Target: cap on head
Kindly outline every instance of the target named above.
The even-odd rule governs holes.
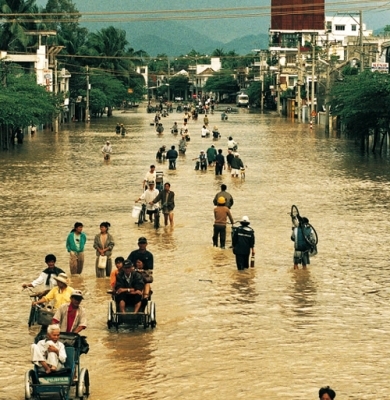
[[[57,276],[55,276],[52,278],[67,285],[68,283],[68,277],[65,273],[61,273]]]
[[[239,157],[241,155],[239,153],[235,153],[235,157]]]
[[[81,290],[73,290],[70,297],[78,297],[82,299],[83,299],[83,294]]]
[[[110,141],[107,140],[106,143],[109,144],[110,144]]]
[[[145,243],[147,243],[147,239],[144,237],[140,237],[138,240],[138,244]]]
[[[204,153],[204,150],[199,151],[202,153]]]
[[[217,201],[218,204],[224,204],[226,203],[226,199],[222,196],[220,196]]]
[[[125,260],[123,267],[124,268],[129,268],[133,266],[133,264],[131,260],[130,259],[126,259],[128,260]]]
[[[148,185],[153,185],[156,183],[152,180],[150,181],[148,181]]]
[[[250,222],[249,218],[247,217],[249,216],[243,216],[240,222],[243,223],[249,224]]]

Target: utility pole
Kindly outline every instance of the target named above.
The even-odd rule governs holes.
[[[325,98],[325,112],[326,110],[325,117],[325,133],[329,135],[329,128],[330,108],[329,102],[330,100],[330,57],[329,53],[330,47],[328,40],[328,33],[327,36],[327,50],[326,71],[326,77]]]
[[[260,108],[262,113],[264,110],[264,71],[262,71],[263,52],[260,49],[260,59],[259,57],[260,63],[259,69],[261,85],[260,86]]]
[[[168,72],[167,76],[168,78],[168,92],[167,90],[168,96],[168,103],[170,100],[170,60],[169,56],[167,57],[168,63]]]
[[[362,12],[360,9],[359,13],[360,25],[359,35],[360,49],[360,71],[363,72],[364,70],[364,61],[363,42],[363,21]]]
[[[311,117],[313,113],[314,115],[313,110],[315,113],[315,107],[314,103],[315,93],[314,79],[315,71],[315,53],[316,43],[315,36],[316,35],[312,34],[312,69],[311,74],[312,78],[311,85],[311,109],[310,107]]]
[[[298,50],[297,57],[298,71],[297,92],[297,108],[298,122],[301,122],[301,101],[302,103],[301,96],[301,92],[302,76],[302,72],[301,51],[301,42],[298,34]]]
[[[58,90],[58,80],[57,65],[57,61],[55,58],[54,63],[54,92],[55,96],[57,96]],[[59,118],[57,113],[54,119],[54,132],[57,133],[58,133],[59,122]]]
[[[89,79],[89,68],[87,64],[86,69],[86,80],[87,84],[86,99],[86,104],[85,117],[85,121],[88,122],[90,121],[89,108],[89,92],[90,88]]]

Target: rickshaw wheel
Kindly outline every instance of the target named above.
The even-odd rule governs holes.
[[[156,306],[154,302],[152,305],[152,307],[150,317],[150,325],[153,330],[155,328],[157,324],[156,317]]]
[[[25,379],[25,399],[27,400],[36,398],[35,397],[35,391],[33,387],[33,384],[36,383],[35,380],[35,375],[33,370],[28,370],[30,371],[26,372]]]
[[[89,380],[89,374],[88,369],[87,369],[82,368],[80,372],[80,375],[78,384],[76,388],[76,396],[81,400],[88,397],[90,393],[89,390],[90,383]]]

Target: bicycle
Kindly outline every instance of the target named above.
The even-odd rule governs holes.
[[[139,225],[143,224],[146,220],[146,205],[144,202],[141,207],[141,210],[138,217],[138,221],[136,223]]]
[[[155,210],[154,217],[154,227],[156,230],[159,229],[160,225],[160,208],[158,208]]]
[[[317,252],[318,236],[316,231],[314,227],[309,223],[308,223],[304,225],[311,229],[311,233],[310,237],[304,236],[305,241],[311,246],[310,250],[309,251],[310,255],[314,256]],[[292,222],[294,227],[299,227],[302,222],[302,218],[299,213],[298,207],[296,205],[292,205],[290,213],[291,219],[292,217]]]

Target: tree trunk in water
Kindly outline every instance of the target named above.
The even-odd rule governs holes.
[[[379,140],[379,130],[377,126],[374,131],[373,141],[372,152],[375,153],[377,144]]]
[[[387,132],[387,131],[383,133],[380,144],[380,148],[379,152],[381,156],[382,153],[383,145],[386,137],[388,133]]]

